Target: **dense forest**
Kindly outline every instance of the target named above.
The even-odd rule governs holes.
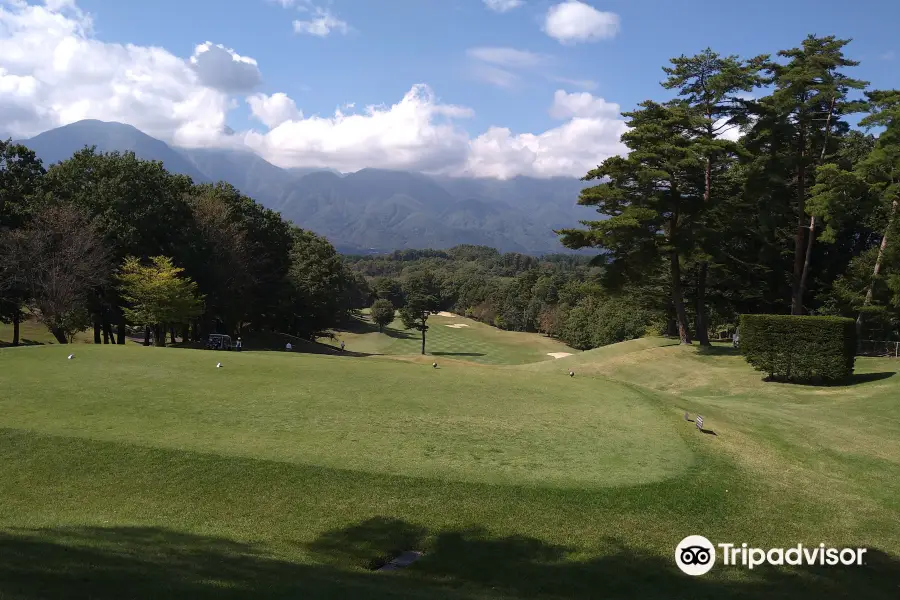
[[[139,160],[131,153],[97,153],[89,147],[46,169],[27,147],[4,141],[0,151],[0,320],[17,325],[27,313],[41,320],[62,344],[77,332],[93,327],[95,343],[124,343],[130,325],[141,330],[146,339],[163,346],[167,334],[197,341],[214,332],[237,334],[251,328],[312,338],[348,318],[350,311],[367,306],[369,293],[364,280],[349,271],[328,240],[292,225],[226,183],[194,185],[188,177],[168,173],[160,162]]]
[[[900,161],[900,91],[867,90],[867,84],[847,74],[858,63],[845,57],[846,39],[809,36],[798,47],[758,57],[721,56],[711,50],[670,60],[662,84],[669,101],[647,100],[625,115],[630,129],[622,136],[630,154],[609,158],[584,177],[598,184],[581,192],[579,204],[595,208],[602,218],[559,233],[569,248],[603,248],[603,290],[637,296],[676,325],[682,341],[706,343],[710,331],[744,313],[840,315],[856,319],[859,336],[871,339],[897,339],[900,302],[900,257],[895,236]],[[858,119],[859,128],[850,128],[850,119]]]
[[[652,311],[653,303],[621,293],[609,293],[602,285],[602,267],[591,266],[591,258],[567,254],[547,255],[539,258],[516,253],[502,254],[491,247],[462,245],[446,250],[402,250],[389,255],[345,257],[345,261],[356,272],[364,275],[376,297],[390,302],[398,310],[406,304],[406,281],[422,271],[433,274],[437,283],[438,307],[506,330],[539,332],[556,337],[578,349],[587,349],[641,336],[648,332],[663,333],[667,324]]]
[[[89,147],[46,169],[28,148],[5,141],[0,148],[0,320],[16,323],[28,313],[43,321],[61,342],[92,326],[96,342],[121,342],[130,324],[162,343],[167,333],[197,340],[209,333],[272,330],[312,338],[348,321],[356,310],[377,303],[372,313],[389,322],[397,308],[406,326],[425,330],[429,310],[451,310],[504,329],[543,332],[582,350],[651,333],[675,335],[687,344],[731,331],[743,313],[842,315],[856,319],[859,336],[870,339],[900,339],[900,248],[895,244],[900,166],[900,92],[872,90],[847,73],[858,64],[845,56],[846,39],[809,36],[798,47],[757,57],[722,56],[710,50],[673,59],[664,70],[660,101],[648,100],[624,115],[629,127],[622,140],[630,154],[607,159],[583,178],[590,183],[577,200],[584,210],[583,227],[557,231],[565,247],[597,249],[596,256],[503,254],[483,246],[459,246],[446,250],[406,250],[378,256],[340,256],[326,239],[293,225],[225,183],[196,185],[187,177],[168,173],[161,163],[136,159],[133,154],[99,154]]]

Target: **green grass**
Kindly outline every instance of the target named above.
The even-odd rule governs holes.
[[[20,324],[20,344],[24,346],[33,345],[59,344],[56,340],[44,325],[32,319],[27,319]],[[0,348],[11,345],[13,337],[13,328],[12,324],[8,324],[0,323]],[[75,343],[93,343],[93,331],[77,333],[74,340]]]
[[[899,362],[861,359],[855,385],[825,388],[767,384],[724,346],[706,353],[656,340],[639,340],[555,360],[523,364],[525,356],[546,358],[548,340],[525,334],[510,344],[471,329],[446,330],[473,334],[501,366],[443,359],[437,371],[425,362],[377,356],[331,356],[268,352],[219,353],[134,346],[80,346],[71,362],[64,346],[0,349],[0,598],[228,598],[261,597],[308,598],[896,598],[900,581],[900,389]],[[718,568],[698,579],[680,574],[671,558],[678,540],[697,532],[711,539],[767,547],[803,544],[868,547],[868,565],[857,568]],[[368,570],[406,548],[426,551],[425,557],[403,572],[379,573]],[[707,436],[681,418],[685,410],[705,416]],[[371,333],[356,333],[358,344],[392,344]]]
[[[427,322],[429,328],[426,334],[426,354],[435,358],[451,359],[482,364],[507,365],[552,360],[548,353],[573,353],[578,352],[556,340],[535,334],[504,331],[467,318],[432,315]],[[347,351],[369,354],[390,355],[414,355],[421,353],[421,333],[415,330],[405,330],[398,318],[381,334],[365,315],[345,331],[336,332],[336,339],[328,342],[335,347],[343,340]]]

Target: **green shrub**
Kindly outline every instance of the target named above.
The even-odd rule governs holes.
[[[800,382],[833,382],[845,379],[853,373],[856,347],[855,322],[847,318],[820,316],[759,315],[742,315],[740,327],[740,347],[742,355],[756,369],[767,373],[770,379]]]

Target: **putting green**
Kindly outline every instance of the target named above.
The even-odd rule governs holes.
[[[59,435],[368,472],[471,482],[583,487],[634,485],[674,477],[691,463],[693,457],[671,422],[641,392],[610,382],[567,377],[565,372],[533,373],[449,363],[436,370],[427,364],[373,357],[362,358],[262,352],[225,353],[191,350],[86,345],[77,347],[75,360],[65,360],[70,348],[49,346],[0,351],[0,371],[16,375],[5,378],[0,410],[2,427]]]

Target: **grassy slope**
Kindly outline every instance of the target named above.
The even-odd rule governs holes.
[[[429,329],[426,333],[426,353],[432,357],[454,359],[483,364],[515,364],[551,360],[547,353],[556,352],[577,352],[557,340],[534,334],[503,331],[464,317],[444,317],[433,314],[428,321]],[[402,323],[398,319],[382,333],[365,317],[355,323],[351,330],[338,332],[335,340],[328,342],[337,346],[343,340],[348,351],[371,354],[400,355],[410,355],[419,354],[421,350],[421,334],[414,330],[403,330]],[[447,327],[454,324],[462,324],[467,326],[458,328]]]
[[[46,327],[34,320],[25,320],[20,326],[20,344],[24,346],[27,345],[37,345],[56,344],[58,343]],[[11,344],[13,337],[13,326],[9,324],[0,323],[0,348]],[[93,343],[93,331],[76,334],[75,339],[75,343]]]
[[[449,363],[441,369],[383,358],[315,357],[271,353],[215,354],[187,350],[85,347],[74,362],[65,362],[63,347],[0,350],[0,399],[0,530],[0,597],[122,597],[241,597],[598,598],[846,597],[896,598],[900,552],[897,377],[863,377],[854,387],[818,389],[765,384],[737,358],[641,340],[540,364],[501,368]],[[870,565],[856,569],[717,569],[703,578],[688,578],[676,570],[670,555],[676,542],[694,532],[712,539],[767,546],[819,543],[868,546]],[[426,557],[407,570],[390,575],[370,573],[364,567],[394,551],[413,547],[428,551]],[[703,435],[682,419],[683,411],[701,412],[717,435]],[[897,363],[864,359],[860,371],[894,374]],[[551,486],[511,485],[511,477],[527,483],[532,471],[550,479]],[[226,369],[211,367],[223,355]]]

